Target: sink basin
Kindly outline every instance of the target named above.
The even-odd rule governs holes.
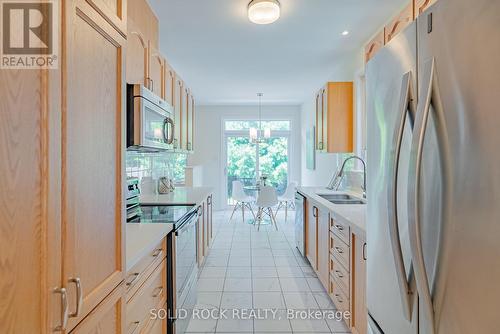
[[[326,195],[318,195],[321,197],[327,200],[332,203],[337,204],[366,204],[365,201],[355,197],[348,194],[330,194]]]

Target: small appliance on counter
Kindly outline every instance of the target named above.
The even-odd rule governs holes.
[[[140,213],[140,209],[139,196],[140,192],[139,187],[139,179],[134,177],[128,177],[127,180],[126,201],[127,221],[133,218],[138,216]]]

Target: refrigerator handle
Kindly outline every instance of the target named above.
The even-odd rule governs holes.
[[[409,113],[409,120],[413,129],[413,123],[415,112],[415,99],[413,95],[412,79],[411,72],[407,72],[402,78],[401,93],[399,104],[393,143],[392,148],[389,170],[392,174],[389,178],[388,193],[388,221],[392,250],[397,276],[403,310],[406,319],[411,322],[412,312],[412,303],[411,298],[412,292],[407,278],[401,245],[398,217],[397,184],[400,156],[404,130],[407,117]],[[412,271],[410,268],[410,278]]]
[[[410,245],[412,251],[414,271],[418,293],[423,305],[425,314],[431,326],[429,334],[436,334],[432,291],[426,270],[422,244],[420,213],[421,180],[423,149],[426,130],[432,106],[435,113],[436,126],[440,161],[442,168],[443,191],[441,195],[443,204],[441,222],[441,229],[447,223],[449,215],[451,187],[451,167],[448,140],[443,107],[439,91],[434,58],[424,64],[422,75],[422,88],[415,120],[411,151],[408,196]],[[441,251],[439,244],[436,268],[439,264]]]

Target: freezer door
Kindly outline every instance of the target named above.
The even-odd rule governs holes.
[[[389,43],[367,64],[366,71],[367,95],[368,160],[367,195],[368,202],[367,225],[367,245],[368,249],[367,272],[367,300],[368,310],[374,326],[379,328],[386,334],[404,334],[417,333],[417,294],[406,295],[401,283],[412,282],[410,250],[407,225],[407,189],[409,157],[412,135],[411,120],[407,118],[408,113],[406,108],[401,108],[401,101],[405,94],[402,88],[406,76],[416,95],[416,32],[416,25],[412,24]],[[389,220],[397,212],[399,233],[391,234]],[[395,147],[399,139],[401,146],[398,173],[394,173],[395,161]],[[399,263],[392,247],[394,238],[400,240],[401,247]],[[397,210],[388,200],[396,190],[397,202]],[[402,137],[396,138],[397,128],[405,120],[402,130]],[[403,270],[397,270],[398,262]]]
[[[417,142],[412,147],[416,162],[422,161],[419,175],[410,175],[410,200],[419,212],[409,212],[416,226],[416,246],[420,246],[424,270],[418,270],[415,263],[415,275],[419,283],[421,333],[458,334],[498,332],[498,303],[500,299],[500,161],[500,114],[499,105],[500,83],[500,0],[441,0],[418,18],[419,107],[417,113],[426,111],[424,100],[428,100],[429,119],[422,124],[425,130],[415,128],[422,136],[422,155],[417,157]],[[412,174],[419,171],[412,165]]]

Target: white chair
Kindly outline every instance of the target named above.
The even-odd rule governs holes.
[[[249,196],[244,193],[243,185],[241,181],[236,180],[232,182],[232,197],[236,202],[235,206],[231,215],[230,220],[232,220],[234,213],[240,206],[242,210],[242,216],[243,222],[245,219],[245,207],[247,207],[251,212],[255,220],[256,218],[252,208],[251,203],[254,202],[254,198]]]
[[[272,208],[278,204],[278,201],[275,188],[271,186],[261,186],[256,203],[258,207],[258,212],[257,216],[258,224],[258,230],[260,229],[260,225],[264,214],[266,214],[270,217],[272,224],[273,222],[277,231],[278,229],[275,217],[273,213]]]
[[[285,221],[287,221],[287,216],[288,208],[293,209],[295,209],[295,194],[298,183],[293,181],[289,183],[285,191],[285,192],[282,196],[278,197],[278,200],[279,204],[275,214],[277,215],[280,208],[284,207],[285,209]]]

